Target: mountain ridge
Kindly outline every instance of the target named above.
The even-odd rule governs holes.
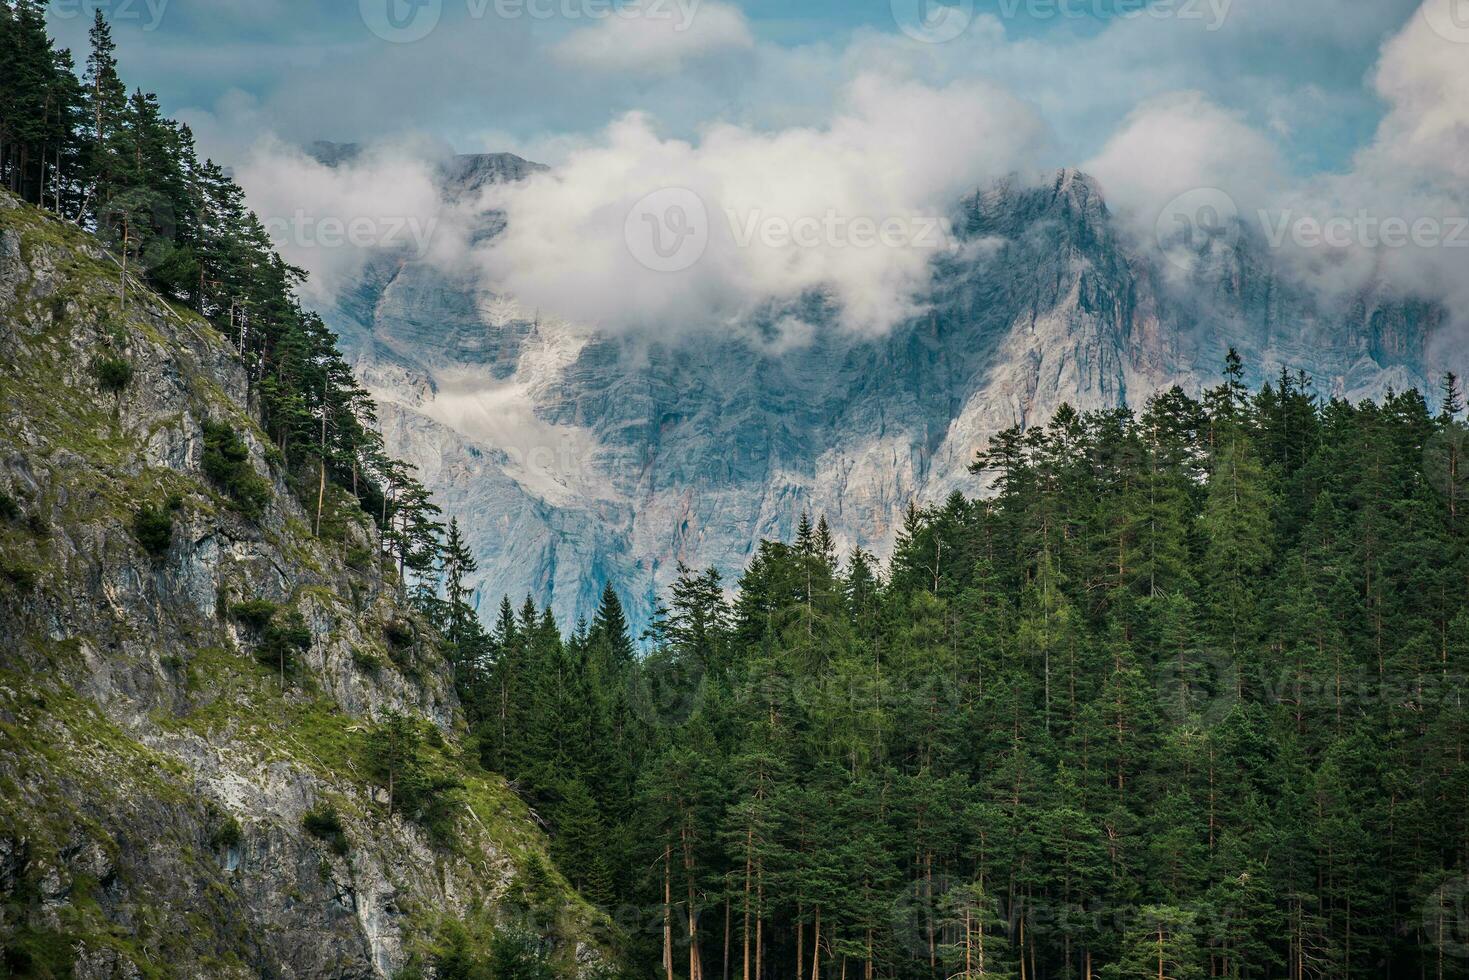
[[[1236,243],[1207,243],[1183,294],[1166,283],[1170,273],[1131,242],[1094,179],[1071,168],[1035,185],[1012,177],[976,191],[957,204],[954,229],[968,249],[936,263],[925,312],[878,339],[855,340],[823,322],[808,346],[771,357],[746,343],[715,338],[664,344],[573,329],[541,314],[533,321],[490,315],[505,299],[469,275],[454,278],[414,261],[377,262],[322,315],[340,335],[357,372],[384,409],[385,434],[392,449],[420,466],[429,485],[462,516],[480,564],[477,599],[486,612],[504,594],[530,594],[570,624],[589,615],[607,581],[622,591],[634,622],[646,624],[679,563],[715,566],[731,581],[744,567],[761,537],[789,538],[802,511],[826,514],[841,544],[887,553],[909,502],[937,503],[956,490],[972,495],[984,490],[967,465],[997,430],[1044,420],[1064,401],[1084,410],[1134,404],[1176,383],[1197,393],[1233,346],[1267,379],[1283,367],[1311,372],[1323,393],[1356,399],[1410,386],[1427,389],[1423,350],[1443,311],[1410,302],[1377,302],[1369,291],[1342,309],[1329,308],[1292,283],[1262,243],[1245,232]],[[538,453],[540,471],[523,462]]]

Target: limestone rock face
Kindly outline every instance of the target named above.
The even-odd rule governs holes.
[[[556,934],[566,963],[600,955],[589,939],[595,916],[547,866],[546,845],[527,809],[500,778],[465,766],[463,806],[449,846],[388,807],[367,772],[365,732],[391,711],[419,719],[449,766],[460,756],[464,722],[443,658],[421,635],[406,645],[389,642],[385,625],[408,618],[393,580],[371,559],[379,547],[372,521],[347,504],[334,534],[318,539],[251,419],[246,371],[228,342],[203,321],[130,284],[127,311],[118,302],[120,267],[80,231],[0,193],[0,485],[16,512],[0,519],[0,933],[8,961],[78,977],[387,978],[399,972],[449,918],[509,925],[521,906],[506,903],[530,861],[558,889]],[[229,423],[249,446],[251,466],[271,487],[271,501],[257,520],[237,513],[201,470],[204,420]],[[260,641],[229,610],[245,600],[266,600],[301,616],[311,640],[287,683],[256,655]],[[139,547],[132,524],[139,505],[176,500],[171,544],[156,557]],[[324,805],[337,811],[349,846],[343,854],[303,828],[304,814]],[[104,354],[130,364],[132,380],[116,394],[100,391],[92,366]]]
[[[1086,175],[1065,170],[1039,186],[1010,181],[980,190],[957,205],[953,224],[967,247],[936,266],[927,312],[880,338],[857,340],[826,322],[807,346],[771,357],[743,343],[703,339],[671,345],[590,335],[543,315],[530,322],[503,313],[510,305],[475,280],[452,281],[422,262],[378,262],[323,315],[342,336],[360,375],[382,405],[390,448],[419,465],[442,501],[460,517],[479,560],[478,601],[487,612],[505,594],[549,602],[565,626],[591,614],[605,581],[619,588],[635,624],[645,623],[679,563],[717,567],[733,582],[762,537],[789,537],[803,509],[826,515],[842,544],[887,552],[908,502],[935,503],[954,491],[983,492],[966,466],[997,430],[1044,422],[1063,401],[1084,410],[1140,403],[1173,383],[1193,392],[1214,382],[1229,346],[1238,348],[1259,382],[1283,368],[1308,371],[1322,394],[1358,398],[1426,383],[1423,351],[1443,312],[1425,304],[1387,300],[1370,289],[1347,303],[1325,303],[1291,280],[1258,234],[1204,247],[1185,277],[1134,244]],[[468,159],[463,171],[515,180],[517,169]],[[450,179],[445,195],[463,194]]]

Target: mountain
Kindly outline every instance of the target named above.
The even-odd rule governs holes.
[[[966,247],[936,267],[926,312],[878,339],[854,339],[828,322],[806,347],[771,355],[739,340],[701,340],[671,344],[591,334],[539,314],[528,322],[474,277],[451,275],[400,255],[381,256],[321,314],[339,334],[359,376],[379,403],[388,447],[417,466],[442,503],[461,517],[478,558],[477,599],[482,608],[529,592],[567,624],[590,615],[607,581],[622,594],[634,624],[646,624],[679,563],[719,568],[729,583],[747,564],[761,538],[789,538],[803,510],[826,515],[841,545],[887,553],[907,506],[984,489],[966,467],[995,431],[1045,420],[1063,401],[1085,410],[1140,403],[1174,383],[1194,393],[1214,379],[1229,347],[1239,348],[1256,382],[1297,368],[1313,375],[1320,393],[1357,399],[1426,383],[1423,351],[1443,312],[1426,304],[1395,301],[1371,287],[1347,302],[1326,302],[1292,279],[1260,238],[1249,231],[1204,243],[1184,274],[1135,245],[1091,178],[1070,169],[1036,186],[1011,179],[977,191],[955,208],[955,228]],[[496,157],[465,157],[445,171],[445,198],[459,200],[485,180],[517,180],[533,166]],[[486,215],[482,235],[496,234],[501,216]]]
[[[528,930],[547,941],[560,976],[605,959],[601,920],[554,871],[536,819],[502,778],[479,769],[445,660],[391,573],[380,566],[377,527],[344,491],[331,488],[319,535],[288,481],[278,450],[256,424],[245,363],[210,323],[128,279],[124,304],[118,260],[76,227],[0,192],[0,566],[0,975],[92,979],[172,976],[380,978],[411,975],[448,936],[477,952],[498,936]]]

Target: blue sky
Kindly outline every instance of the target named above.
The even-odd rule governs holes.
[[[714,120],[760,127],[822,124],[847,79],[868,61],[935,85],[972,78],[996,82],[1035,104],[1054,134],[1053,163],[1087,160],[1141,100],[1168,92],[1194,89],[1276,136],[1289,164],[1300,172],[1342,169],[1372,136],[1385,109],[1367,82],[1383,42],[1413,16],[1419,0],[1154,0],[1154,12],[1136,16],[1136,0],[974,0],[955,9],[966,16],[967,30],[943,43],[924,44],[899,30],[906,0],[751,0],[726,6],[742,18],[750,43],[715,44],[669,71],[578,63],[558,54],[567,37],[599,24],[581,5],[597,0],[547,0],[552,17],[496,17],[493,4],[516,0],[445,0],[435,31],[411,43],[387,43],[367,29],[363,9],[405,0],[108,0],[128,80],[158,92],[167,108],[194,123],[206,148],[227,159],[265,130],[288,141],[373,139],[409,131],[467,150],[514,148],[555,156],[558,144],[595,131],[629,110],[648,112],[669,135],[691,135]],[[81,51],[91,0],[54,0],[50,22],[59,39]],[[708,0],[692,12],[696,27],[719,4]]]

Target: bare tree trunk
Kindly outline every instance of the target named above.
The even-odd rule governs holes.
[[[751,897],[752,875],[752,829],[748,829],[747,834],[747,845],[745,871],[743,921],[742,943],[743,949],[742,976],[744,980],[751,980],[751,961],[750,957],[751,937]]]
[[[664,853],[663,959],[667,980],[674,980],[673,965],[672,941],[671,882],[671,845],[666,843]]]
[[[798,978],[800,977],[804,966],[804,941],[805,937],[804,926],[804,909],[798,906],[796,958],[796,969],[794,975]]]
[[[763,980],[763,862],[756,861],[756,911],[755,934],[755,972],[756,980]]]
[[[820,974],[821,913],[821,906],[818,902],[815,908],[813,931],[813,947],[811,980],[819,980]]]
[[[329,382],[324,379],[323,384],[322,416],[320,450],[320,472],[314,536],[320,538],[326,480],[325,475],[327,424],[327,403]]]
[[[687,826],[680,831],[687,888],[687,923],[689,942],[689,980],[702,980],[702,967],[700,955],[698,931],[698,911],[695,904],[694,865],[693,854]]]

